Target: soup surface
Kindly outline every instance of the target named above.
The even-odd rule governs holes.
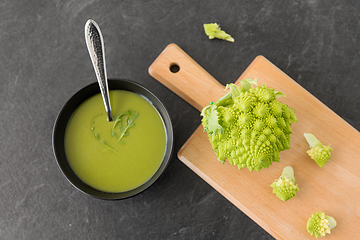
[[[158,112],[147,100],[135,93],[129,91],[119,90],[113,90],[109,93],[111,102],[114,121],[108,122],[101,94],[98,94],[88,99],[78,107],[71,118],[68,124],[65,135],[65,151],[70,165],[77,176],[84,182],[90,186],[101,191],[108,192],[124,192],[137,188],[146,182],[155,174],[162,162],[164,156],[166,145],[166,135],[163,122]]]

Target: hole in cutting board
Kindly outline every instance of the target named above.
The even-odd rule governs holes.
[[[172,73],[176,73],[179,72],[180,68],[176,63],[172,63],[170,66],[170,70]]]

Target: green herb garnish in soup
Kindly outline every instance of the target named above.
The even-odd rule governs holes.
[[[158,112],[147,100],[135,93],[122,90],[111,90],[110,96],[114,121],[108,122],[101,95],[98,94],[88,99],[77,108],[70,120],[67,127],[65,135],[65,150],[67,158],[71,167],[77,176],[85,183],[98,190],[106,192],[125,192],[136,188],[147,182],[155,173],[161,165],[165,153],[166,143],[166,135],[163,122]]]

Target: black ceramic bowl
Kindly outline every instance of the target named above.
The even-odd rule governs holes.
[[[135,189],[126,192],[112,193],[103,192],[95,189],[82,182],[73,171],[68,162],[65,151],[64,142],[64,138],[67,125],[72,115],[79,105],[92,96],[101,92],[97,82],[89,85],[79,91],[65,104],[57,117],[53,130],[52,141],[54,155],[61,170],[69,182],[76,188],[82,192],[97,198],[112,200],[124,199],[135,195],[143,191],[152,185],[156,181],[166,168],[171,158],[173,147],[173,130],[171,121],[167,111],[164,106],[156,96],[144,87],[137,83],[122,79],[108,80],[109,90],[127,90],[139,94],[150,102],[158,111],[163,121],[166,133],[166,150],[161,165],[157,171],[146,183]]]

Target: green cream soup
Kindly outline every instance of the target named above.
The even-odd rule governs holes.
[[[132,92],[120,90],[114,90],[109,92],[114,120],[114,122],[108,122],[103,103],[102,96],[98,94],[88,99],[75,111],[68,124],[65,135],[65,150],[67,158],[71,167],[77,176],[85,183],[98,190],[106,192],[124,192],[137,188],[146,182],[155,174],[162,162],[164,156],[166,145],[166,135],[163,122],[157,110],[144,98]]]

